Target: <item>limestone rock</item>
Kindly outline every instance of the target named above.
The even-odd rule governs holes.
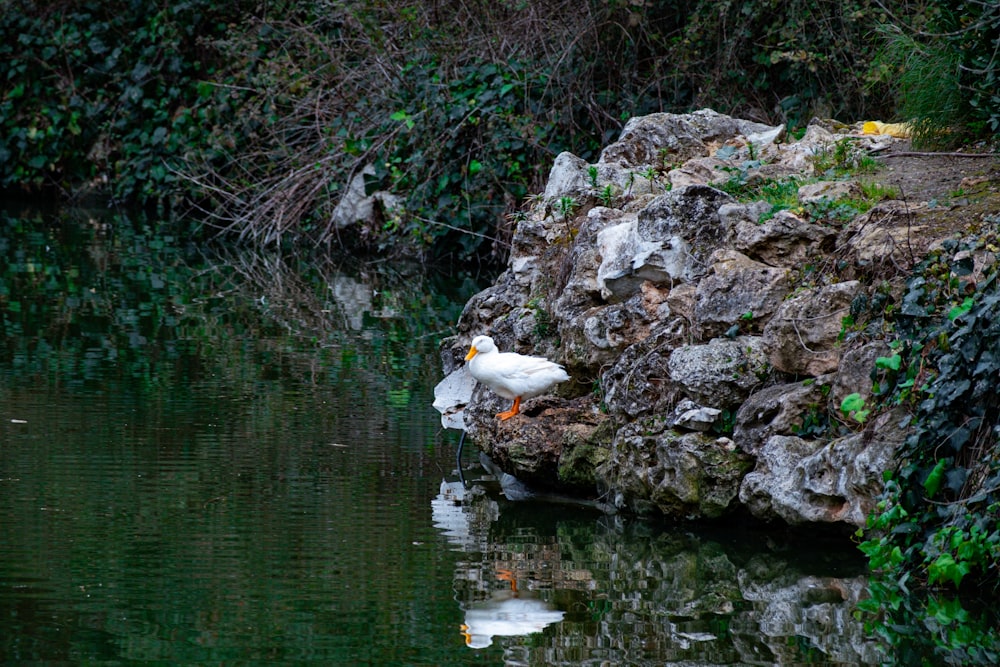
[[[671,379],[684,394],[703,405],[723,409],[735,407],[748,397],[752,390],[761,384],[768,368],[761,337],[741,336],[734,340],[714,339],[704,345],[688,345],[675,349],[670,355],[668,364]]]
[[[604,392],[603,399],[611,416],[623,419],[633,419],[641,415],[662,413],[672,409],[678,400],[677,387],[670,381],[669,360],[670,354],[685,338],[684,321],[675,319],[657,327],[649,336],[626,348],[613,364],[601,375],[601,386]]]
[[[718,212],[721,224],[730,229],[737,229],[738,224],[744,222],[755,225],[759,224],[761,217],[771,211],[772,205],[764,200],[750,203],[726,203],[719,207]]]
[[[550,170],[543,197],[547,201],[556,200],[564,196],[574,197],[590,189],[587,180],[587,165],[586,161],[568,152],[562,152],[556,157]]]
[[[710,431],[719,421],[723,411],[718,409],[701,406],[688,399],[680,402],[675,408],[670,422],[672,427],[682,430],[705,432]]]
[[[567,320],[559,329],[562,342],[572,353],[574,364],[581,364],[591,368],[613,363],[625,348],[637,341],[647,337],[654,319],[645,306],[643,295],[639,293],[624,302],[589,309]]]
[[[860,197],[862,193],[860,185],[854,181],[819,181],[819,182],[803,185],[798,190],[798,198],[800,203],[805,204],[817,203],[826,200],[830,201],[850,197]]]
[[[493,337],[502,350],[509,350],[514,338],[509,315],[527,302],[529,292],[528,287],[520,284],[513,272],[507,271],[498,278],[495,284],[473,296],[467,303],[459,319],[458,330],[465,333],[465,336],[449,338],[442,344],[456,348],[450,359],[462,360],[472,339],[477,335],[487,333]],[[446,365],[445,369],[448,373],[455,368]]]
[[[650,115],[632,118],[626,124],[618,141],[606,147],[601,155],[600,161],[607,163],[616,162],[634,167],[647,166],[663,167],[664,162],[682,162],[695,157],[707,156],[709,151],[707,143],[712,141],[721,142],[736,136],[767,132],[775,128],[766,125],[739,119],[735,119],[708,109],[703,109],[690,114],[655,113]]]
[[[584,312],[606,304],[601,295],[601,262],[599,239],[608,229],[617,227],[623,216],[621,212],[597,206],[583,218],[573,246],[558,261],[558,275],[552,270],[539,272],[534,281],[529,304],[547,308],[553,329],[559,329],[561,323],[577,320]],[[562,285],[561,294],[557,291],[560,281]],[[557,292],[559,297],[552,298]]]
[[[751,132],[746,134],[746,139],[748,143],[753,145],[757,150],[762,150],[783,140],[786,136],[786,126],[783,124],[756,132]]]
[[[666,303],[671,313],[683,317],[689,322],[693,322],[695,315],[695,310],[697,299],[697,286],[693,284],[681,284],[673,287],[668,293],[666,299]]]
[[[670,171],[668,177],[673,189],[678,189],[692,185],[717,185],[728,181],[731,174],[722,168],[731,166],[729,162],[715,157],[698,157],[686,161],[679,167]]]
[[[728,195],[706,186],[693,186],[656,197],[636,214],[623,214],[617,224],[605,226],[597,235],[597,245],[601,263],[597,271],[597,284],[603,298],[609,301],[623,300],[635,292],[643,281],[671,285],[681,282],[690,282],[705,273],[705,263],[712,251],[728,238],[728,232],[720,223],[717,211],[720,204],[732,201]]]
[[[662,194],[665,189],[663,185],[647,177],[647,171],[638,171],[628,166],[616,163],[599,162],[592,166],[597,169],[597,182],[591,190],[591,196],[601,197],[608,187],[610,194],[630,201],[647,196]]]
[[[722,225],[718,213],[719,207],[734,200],[729,195],[708,186],[692,186],[657,197],[638,213],[637,234],[644,245],[633,261],[633,271],[641,278],[660,283],[693,282],[707,272],[707,261],[712,252],[727,242],[731,231]]]
[[[568,401],[551,395],[531,399],[522,403],[520,414],[506,421],[496,420],[495,413],[509,407],[509,402],[497,397],[480,385],[473,393],[473,399],[465,411],[467,432],[477,446],[501,468],[534,489],[573,493],[593,497],[596,493],[595,469],[606,459],[609,452],[612,434],[607,416],[598,411],[592,397],[586,396]]]
[[[918,215],[926,209],[926,205],[916,205],[898,201],[884,201],[850,223],[841,233],[838,244],[848,248],[857,264],[864,267],[884,265],[888,268],[909,269],[935,239],[928,226],[920,223]]]
[[[601,259],[601,253],[612,255],[618,250],[620,262],[630,262],[631,251],[627,246],[630,241],[616,235],[622,228],[635,220],[635,214],[622,214],[619,218],[603,212],[609,209],[594,208],[588,215],[580,230],[566,266],[570,267],[569,276],[561,295],[555,302],[551,315],[563,347],[567,352],[567,362],[572,370],[578,368],[584,373],[613,362],[625,347],[648,335],[651,324],[666,312],[665,296],[653,287],[643,287],[642,281],[630,274],[615,280],[609,272],[614,261]]]
[[[827,239],[831,239],[837,234],[832,230],[806,221],[789,211],[779,211],[771,218],[763,222],[740,220],[735,225],[735,247],[751,257],[772,266],[783,267],[792,267],[801,266],[810,255],[816,252]]]
[[[905,434],[897,425],[901,417],[899,411],[882,414],[878,421],[870,426],[871,432],[858,433],[825,443],[821,441],[809,441],[792,436],[773,435],[759,452],[755,469],[744,477],[740,491],[740,500],[755,516],[765,519],[779,518],[790,524],[841,522],[860,527],[864,525],[882,488],[882,472],[889,468]]]
[[[734,250],[718,250],[711,257],[711,272],[698,283],[694,313],[694,325],[700,336],[706,339],[721,336],[735,325],[745,332],[760,333],[763,323],[775,312],[788,292],[788,273],[786,269],[770,267],[752,260]]]
[[[824,442],[807,440],[793,436],[775,435],[768,439],[758,453],[756,467],[744,479],[740,489],[740,500],[756,517],[772,520],[780,518],[793,525],[819,521],[830,521],[832,515],[841,511],[844,505],[841,499],[823,498],[807,498],[804,490],[805,476],[800,464],[806,458],[817,455],[824,446]]]
[[[658,513],[675,519],[718,518],[735,509],[741,479],[751,465],[750,458],[741,453],[728,438],[711,436],[701,433],[679,433],[668,428],[663,418],[650,418],[634,422],[620,429],[614,440],[611,456],[598,470],[598,475],[613,497],[616,507],[629,509],[643,515]]]
[[[850,349],[843,354],[835,376],[829,398],[829,408],[834,411],[839,411],[839,407],[846,396],[853,393],[859,393],[866,402],[872,395],[873,382],[871,377],[875,364],[875,360],[881,356],[888,356],[890,352],[888,344],[884,341],[876,340],[855,348]]]
[[[642,281],[633,271],[633,260],[642,248],[642,242],[637,233],[638,223],[636,214],[621,216],[617,224],[607,226],[597,234],[597,253],[601,260],[596,275],[596,285],[605,301],[621,300],[635,293]]]
[[[817,153],[831,149],[838,138],[836,134],[821,123],[814,120],[807,126],[805,135],[799,141],[766,146],[762,149],[761,156],[764,161],[774,164],[779,164],[784,168],[794,173],[810,175],[814,172],[813,164]]]
[[[571,197],[579,205],[591,200],[597,200],[607,186],[611,186],[610,193],[616,196],[637,197],[642,195],[662,193],[665,189],[643,174],[616,163],[598,163],[593,165],[569,152],[561,152],[555,159],[549,173],[542,199],[545,205],[551,207],[563,197]]]
[[[785,436],[798,435],[807,430],[809,418],[822,419],[825,415],[826,405],[825,396],[831,381],[831,376],[823,376],[815,380],[769,386],[754,393],[740,407],[736,414],[733,438],[742,451],[755,455],[772,436],[779,435]],[[817,427],[826,426],[820,422]]]
[[[775,368],[787,373],[816,376],[836,370],[839,363],[841,351],[839,341],[843,318],[849,314],[850,304],[863,287],[856,281],[847,281],[810,290],[785,301],[765,327],[763,337],[768,359]]]

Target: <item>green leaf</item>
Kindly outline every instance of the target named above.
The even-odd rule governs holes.
[[[969,312],[975,303],[973,297],[969,296],[963,300],[962,304],[952,307],[948,314],[948,318],[953,321],[958,318],[963,316]]]
[[[404,122],[408,129],[412,129],[415,125],[415,123],[408,113],[405,111],[398,111],[391,114],[390,119],[395,121]]]
[[[899,371],[901,364],[901,357],[898,353],[889,357],[878,357],[875,362],[876,368],[888,369],[894,371]]]
[[[727,159],[735,155],[736,151],[737,150],[735,146],[730,146],[726,145],[728,146],[723,146],[717,150],[715,156],[719,159]]]
[[[937,463],[928,476],[923,485],[928,498],[933,498],[939,489],[944,475],[945,468],[948,463],[949,459],[940,459]]]
[[[947,553],[942,553],[928,568],[928,581],[932,584],[936,582],[951,581],[957,588],[965,575],[969,573],[970,569],[970,565],[964,561],[956,562],[951,554]]]
[[[846,416],[855,411],[861,410],[866,403],[859,393],[855,392],[845,397],[842,401],[840,408],[843,414]]]
[[[921,528],[918,523],[910,521],[911,522],[902,523],[895,526],[891,531],[894,534],[912,534],[920,532]]]
[[[945,487],[954,493],[959,494],[965,486],[968,476],[968,470],[963,467],[956,467],[947,471],[945,475]]]

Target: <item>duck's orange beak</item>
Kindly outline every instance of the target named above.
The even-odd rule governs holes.
[[[469,351],[464,360],[466,361],[466,362],[471,360],[477,353],[478,355],[478,351],[475,346],[471,346]]]

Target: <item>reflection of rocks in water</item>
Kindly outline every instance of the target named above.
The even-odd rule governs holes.
[[[775,552],[764,542],[742,545],[728,537],[721,543],[696,536],[663,533],[648,541],[616,538],[595,547],[614,565],[608,575],[622,595],[610,597],[610,608],[601,621],[601,629],[625,656],[636,649],[638,640],[628,635],[629,630],[640,637],[643,651],[661,660],[753,664],[879,664],[877,645],[865,638],[863,624],[852,617],[867,582],[857,567],[849,576],[816,576],[824,567],[823,559],[815,554],[785,556]],[[846,560],[856,559],[856,554],[840,554]],[[837,549],[826,556],[837,558]]]
[[[810,650],[821,654],[824,660],[842,664],[880,664],[880,657],[876,644],[865,639],[862,625],[852,616],[857,604],[867,593],[868,578],[864,576],[846,578],[803,576],[799,573],[784,574],[767,563],[758,563],[740,573],[743,598],[753,603],[753,613],[749,615],[746,632],[733,632],[736,639],[752,639],[753,648],[746,652],[758,652],[762,643],[778,665],[801,660],[801,651]],[[761,572],[778,572],[774,579],[762,580]],[[743,625],[738,617],[733,624],[734,629]]]
[[[608,664],[662,664],[669,661],[693,664],[879,664],[878,644],[865,638],[863,624],[852,615],[868,584],[858,552],[789,537],[763,536],[737,527],[700,533],[689,525],[681,529],[626,522],[622,517],[606,517],[533,502],[512,503],[444,484],[434,507],[435,524],[464,554],[455,565],[454,590],[465,615],[465,633],[470,646],[501,644],[508,664],[604,662]],[[509,632],[490,632],[491,613],[525,623],[507,625]],[[525,638],[532,627],[544,627],[543,634]]]
[[[498,516],[497,502],[487,499],[480,486],[468,489],[460,482],[450,482],[442,480],[438,496],[431,501],[433,526],[442,532],[451,544],[465,551],[485,549],[489,526]],[[475,496],[479,502],[471,502]]]
[[[364,327],[364,318],[366,314],[379,318],[391,318],[398,314],[390,308],[376,309],[373,304],[373,299],[376,293],[370,285],[358,281],[346,275],[339,274],[331,277],[328,281],[328,286],[333,300],[339,308],[344,318],[346,326],[355,331],[361,331]]]

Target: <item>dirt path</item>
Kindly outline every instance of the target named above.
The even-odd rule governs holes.
[[[875,179],[899,189],[902,198],[912,202],[941,201],[961,198],[969,195],[971,191],[981,190],[984,183],[991,183],[994,191],[1000,186],[1000,162],[997,158],[971,157],[959,157],[939,155],[901,155],[893,158],[893,154],[911,152],[908,144],[900,144],[877,158],[886,168],[875,175]]]

